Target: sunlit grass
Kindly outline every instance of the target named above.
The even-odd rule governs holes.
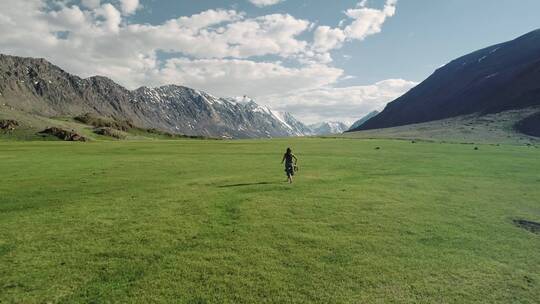
[[[0,142],[0,302],[43,303],[98,303],[111,302],[134,303],[169,302],[192,303],[501,303],[537,303],[540,296],[540,236],[513,225],[512,220],[517,218],[540,221],[540,151],[532,147],[502,146],[480,146],[476,152],[471,145],[460,145],[341,139],[292,139],[288,140],[111,142],[70,143],[56,142]],[[300,159],[300,171],[293,185],[288,185],[280,161],[286,146],[291,146]]]

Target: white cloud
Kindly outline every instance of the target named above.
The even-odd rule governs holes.
[[[314,37],[314,47],[316,51],[321,52],[326,52],[333,49],[338,48],[342,45],[346,38],[345,34],[342,30],[337,28],[333,29],[328,26],[320,26],[315,30]]]
[[[0,25],[11,26],[15,25],[14,21],[11,18],[11,17],[4,15],[0,13]]]
[[[259,96],[270,95],[276,92],[291,92],[300,89],[313,89],[334,83],[343,75],[343,70],[322,65],[311,65],[299,68],[289,68],[278,63],[260,62],[245,60],[211,59],[190,60],[186,59],[171,59],[166,63],[165,68],[161,70],[158,76],[163,83],[182,83],[202,90],[206,90],[220,96],[235,96],[240,95]]]
[[[80,8],[76,6],[70,7],[64,7],[60,10],[51,12],[48,16],[48,20],[51,26],[51,27],[55,25],[59,27],[59,29],[79,29],[85,25],[87,21],[84,12]]]
[[[123,14],[128,15],[135,13],[135,12],[139,7],[139,0],[120,0],[122,12]]]
[[[313,49],[315,52],[324,53],[341,47],[345,41],[360,40],[364,40],[366,37],[382,32],[382,26],[388,18],[394,16],[396,9],[397,0],[387,0],[383,8],[381,10],[366,7],[367,1],[363,0],[357,4],[357,7],[353,9],[348,9],[345,13],[349,19],[340,21],[338,28],[332,28],[328,26],[318,26],[314,34],[314,40]],[[348,21],[353,21],[344,28],[343,27]]]
[[[381,32],[382,26],[388,17],[392,17],[395,13],[397,0],[387,0],[383,9],[379,10],[370,8],[362,7],[354,9],[350,9],[346,11],[346,15],[350,18],[355,20],[350,25],[345,28],[344,32],[349,39],[355,39],[362,40],[371,35]]]
[[[240,13],[233,11],[210,10],[200,14],[168,21],[161,25],[154,26],[150,25],[130,25],[125,29],[130,35],[153,48],[171,52],[176,52],[199,58],[224,58],[228,57],[241,58],[247,58],[255,56],[274,55],[285,57],[304,52],[308,43],[296,37],[308,29],[310,22],[295,18],[289,15],[275,14],[252,18],[246,18]]]
[[[120,25],[122,20],[121,13],[111,4],[103,4],[102,7],[96,10],[96,14],[106,19],[102,22],[107,30],[114,33],[118,33]],[[99,21],[96,23],[98,24],[101,22]]]
[[[340,89],[331,87],[341,79],[349,78],[342,69],[331,67],[331,51],[351,40],[378,32],[385,19],[395,13],[395,1],[389,0],[381,11],[361,7],[347,11],[348,23],[338,28],[319,26],[313,31],[313,40],[305,39],[315,25],[307,20],[299,19],[287,14],[275,14],[249,18],[244,13],[233,10],[209,10],[190,16],[184,16],[153,25],[127,22],[126,18],[140,7],[139,1],[84,0],[81,6],[71,5],[72,1],[58,1],[52,11],[45,0],[1,0],[0,5],[0,25],[9,27],[10,31],[0,31],[0,52],[21,56],[44,57],[70,72],[85,77],[96,75],[106,76],[131,89],[144,85],[155,86],[172,83],[194,87],[221,96],[250,95],[309,119],[319,117],[331,118],[328,113],[335,113],[336,118],[345,117],[345,106],[352,106],[348,113],[363,109],[352,101],[376,107],[378,103],[366,103],[371,86]],[[386,93],[394,96],[396,85],[384,88],[384,82],[375,84],[381,103]],[[169,54],[170,59],[159,58],[162,52]],[[370,26],[355,26],[361,20]],[[332,107],[344,112],[331,112]]]
[[[285,92],[302,88],[312,88],[333,83],[343,74],[343,70],[320,64],[314,64],[286,67],[280,62],[259,62],[247,59],[253,56],[274,55],[286,58],[303,53],[309,43],[295,38],[309,28],[310,22],[287,15],[277,14],[248,18],[236,11],[210,10],[192,16],[173,19],[159,25],[137,24],[123,24],[121,13],[114,5],[107,3],[93,10],[83,10],[76,6],[63,6],[58,11],[46,12],[42,10],[37,0],[33,0],[37,4],[30,9],[19,4],[21,11],[13,32],[0,32],[0,50],[17,55],[40,57],[45,57],[69,71],[85,77],[97,74],[107,76],[132,89],[142,85],[161,85],[169,83],[181,84],[207,90],[217,95],[233,95],[248,94],[252,96],[260,96],[278,91]],[[181,53],[195,58],[190,60],[181,55],[164,62],[159,60],[156,54],[158,50],[171,53]],[[62,39],[54,35],[54,31],[69,31],[69,37]],[[37,30],[28,30],[37,23],[41,23]],[[5,0],[17,6],[18,0]],[[28,40],[28,35],[35,36]]]
[[[278,3],[285,1],[283,0],[249,0],[249,2],[250,2],[256,6],[261,7],[274,5]]]
[[[175,23],[176,26],[180,28],[190,29],[193,31],[197,31],[207,27],[220,24],[226,22],[231,22],[241,20],[243,16],[237,12],[233,10],[217,10],[209,9],[211,10],[204,11],[198,14],[195,14],[191,16],[183,16],[175,20],[169,21],[171,25]]]
[[[82,0],[81,2],[83,6],[87,7],[88,8],[93,9],[97,8],[101,6],[101,0]]]
[[[417,83],[400,79],[391,79],[379,82],[372,85],[354,86],[340,88],[332,87],[321,87],[310,90],[303,90],[295,92],[283,94],[277,94],[264,97],[262,100],[277,109],[294,113],[298,118],[307,123],[314,123],[322,121],[330,121],[335,120],[352,123],[375,109],[381,110],[387,103],[402,95],[416,85]]]

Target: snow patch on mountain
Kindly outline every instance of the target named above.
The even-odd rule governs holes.
[[[328,122],[323,122],[315,124],[309,126],[312,130],[314,135],[322,135],[339,134],[343,133],[348,130],[348,125],[342,122],[330,121],[326,121]]]

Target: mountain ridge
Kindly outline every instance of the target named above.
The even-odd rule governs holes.
[[[60,116],[75,116],[90,113],[113,118],[129,120],[140,127],[153,128],[175,133],[233,138],[270,137],[281,137],[311,135],[310,129],[289,113],[280,113],[258,104],[252,100],[245,104],[225,98],[219,98],[205,92],[179,85],[170,84],[152,88],[143,86],[134,90],[127,89],[104,76],[95,76],[83,78],[71,74],[42,58],[27,58],[0,54],[0,101],[18,110],[47,117]]]
[[[428,78],[410,91],[388,104],[381,113],[353,131],[385,128],[432,121],[476,113],[486,114],[540,105],[540,28],[510,41],[487,47],[458,58],[438,69]]]
[[[376,110],[374,110],[361,118],[352,124],[349,130],[353,130],[357,128],[358,128],[364,124],[369,120],[374,117],[378,115],[380,112]]]

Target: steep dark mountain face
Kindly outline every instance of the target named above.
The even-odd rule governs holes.
[[[259,105],[253,101],[245,102],[232,99],[217,98],[209,94],[185,87],[172,85],[155,88],[143,87],[133,91],[126,89],[107,78],[98,76],[84,79],[70,74],[42,59],[37,59],[0,55],[0,102],[21,111],[48,117],[61,116],[76,116],[87,113],[91,113],[106,117],[131,121],[139,127],[154,128],[180,134],[238,138],[259,137],[279,137],[309,135],[309,128],[287,113],[280,113]]]
[[[436,71],[433,75],[401,97],[388,104],[384,111],[355,130],[362,130],[383,128],[437,120],[462,115],[476,113],[485,114],[540,105],[540,29],[511,41],[483,49],[457,59]]]
[[[524,119],[520,121],[515,125],[515,129],[516,129],[520,132],[531,136],[540,137],[540,112],[539,112]]]
[[[367,122],[367,121],[376,116],[381,112],[377,111],[372,111],[360,119],[355,122],[350,128],[350,130],[353,130],[358,128]]]

